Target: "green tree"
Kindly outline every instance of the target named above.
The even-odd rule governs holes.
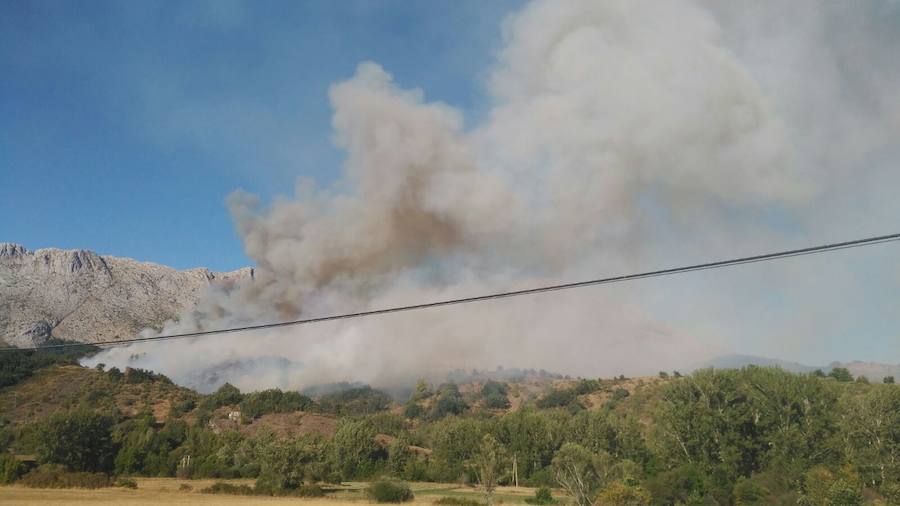
[[[740,370],[701,370],[680,381],[668,383],[663,390],[664,400],[657,413],[655,430],[671,466],[690,464],[698,466],[703,474],[713,479],[718,486],[723,486],[771,466],[776,466],[784,472],[795,475],[812,465],[833,459],[841,453],[837,438],[837,398],[831,386],[811,376],[795,375],[779,369],[750,366]]]
[[[437,420],[450,415],[459,415],[468,409],[468,407],[459,391],[458,386],[454,383],[448,383],[441,386],[437,399],[434,403],[429,414],[430,420]]]
[[[12,483],[20,477],[24,473],[25,469],[22,463],[17,460],[12,454],[4,452],[0,452],[0,484],[8,484]]]
[[[841,422],[842,435],[845,440],[849,461],[854,463],[864,482],[874,487],[879,487],[885,484],[900,484],[900,390],[890,385],[873,385],[864,395],[844,398],[843,415]]]
[[[430,424],[427,444],[431,446],[433,452],[430,464],[431,468],[432,478],[438,481],[456,481],[462,477],[466,471],[465,463],[471,459],[476,452],[486,431],[483,423],[474,419],[451,416]]]
[[[594,454],[583,447],[574,443],[566,443],[558,451],[552,461],[552,471],[557,482],[573,499],[578,506],[586,506],[590,505],[595,494],[601,483],[594,466]]]
[[[481,395],[484,400],[485,407],[492,409],[504,409],[509,408],[510,404],[508,397],[508,386],[504,383],[493,381],[487,381],[483,386],[481,390]]]
[[[828,376],[840,382],[849,382],[853,381],[853,377],[847,368],[835,367],[829,372]]]
[[[550,464],[555,452],[562,443],[562,438],[566,432],[564,428],[565,414],[557,412],[555,413],[538,411],[533,409],[520,409],[504,416],[495,423],[493,430],[494,435],[516,460],[520,477],[527,479]]]
[[[260,457],[260,473],[256,483],[257,491],[270,494],[277,494],[281,491],[298,489],[305,483],[312,483],[328,479],[330,472],[330,468],[328,464],[328,444],[320,439],[311,437],[302,437],[294,440],[281,440],[273,439],[262,446]]]
[[[603,489],[597,497],[595,502],[596,506],[649,506],[651,503],[651,495],[641,487],[621,480],[615,480]]]
[[[835,472],[822,466],[811,468],[805,475],[803,482],[803,494],[798,502],[800,504],[814,506],[861,506],[864,502],[858,476],[853,471],[846,467]]]
[[[114,422],[111,417],[88,411],[75,411],[51,416],[40,428],[39,445],[37,449],[39,460],[43,463],[62,464],[72,471],[107,472],[112,470],[116,449],[111,432]]]
[[[483,491],[487,506],[492,505],[494,492],[507,467],[508,455],[500,443],[490,434],[485,434],[478,449],[469,461],[469,465]]]
[[[432,392],[426,380],[421,378],[417,382],[414,390],[409,400],[412,402],[423,400],[431,396]]]
[[[346,418],[340,421],[333,440],[335,459],[342,477],[346,479],[365,478],[372,476],[387,459],[387,452],[375,440],[376,432],[372,424],[367,420],[355,420]]]
[[[895,379],[894,376],[888,375],[890,376],[885,376],[883,379],[883,383],[886,384],[893,384],[895,383]]]

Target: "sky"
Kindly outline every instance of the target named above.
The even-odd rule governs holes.
[[[269,1],[250,4],[229,0],[178,2],[74,2],[41,1],[0,3],[0,194],[0,241],[17,242],[32,250],[44,247],[77,248],[185,268],[203,266],[216,270],[230,270],[254,264],[243,252],[224,198],[239,187],[269,200],[292,192],[298,178],[312,178],[326,185],[338,175],[343,157],[332,141],[331,112],[327,97],[329,85],[352,75],[359,61],[376,60],[390,68],[399,82],[427,90],[428,98],[451,103],[477,118],[484,95],[483,74],[499,41],[499,20],[521,2],[467,0],[453,3],[389,1]]]
[[[205,266],[218,271],[256,265],[254,284],[204,299],[198,311],[165,325],[162,332],[181,332],[357,310],[678,266],[897,232],[900,143],[900,4],[896,0],[760,2],[618,0],[255,2],[219,0],[204,2],[0,2],[0,240],[40,247],[80,248],[183,268]],[[546,299],[435,314],[424,312],[385,322],[353,322],[310,333],[290,330],[263,338],[187,343],[161,351],[148,346],[145,366],[184,379],[201,355],[213,366],[241,357],[267,361],[272,355],[305,360],[302,350],[313,349],[322,367],[277,371],[279,386],[296,386],[313,376],[376,381],[394,373],[416,374],[424,364],[536,367],[583,373],[651,370],[727,352],[763,355],[814,364],[853,359],[900,362],[900,269],[895,244],[649,281]],[[120,351],[123,366],[138,352],[129,347]],[[365,378],[349,378],[346,371],[365,371]],[[261,377],[251,366],[245,380]]]

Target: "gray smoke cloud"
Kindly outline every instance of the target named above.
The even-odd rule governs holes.
[[[347,152],[341,180],[327,189],[302,180],[294,194],[263,207],[254,195],[236,191],[228,201],[247,254],[257,263],[257,279],[234,290],[210,292],[197,309],[147,335],[201,330],[386,307],[664,267],[883,232],[894,224],[900,207],[889,190],[900,182],[895,162],[900,131],[900,68],[896,56],[900,8],[896,3],[639,1],[535,1],[505,20],[502,45],[489,75],[490,108],[482,124],[465,126],[462,113],[450,105],[426,101],[423,90],[399,88],[387,71],[374,62],[361,63],[353,77],[330,88],[335,143]],[[338,380],[357,380],[386,385],[453,368],[532,367],[583,375],[642,374],[679,366],[729,350],[797,354],[833,331],[854,325],[839,314],[864,289],[896,294],[897,274],[884,286],[857,280],[858,266],[845,267],[814,260],[668,280],[642,282],[325,324],[159,344],[139,344],[106,351],[92,361],[151,368],[204,389],[227,379],[242,388],[297,387]],[[821,285],[824,270],[841,289],[841,296]],[[867,262],[895,265],[882,253],[872,253]]]

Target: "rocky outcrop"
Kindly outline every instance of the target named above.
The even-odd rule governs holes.
[[[51,338],[83,342],[92,342],[129,338],[145,328],[159,328],[162,323],[194,307],[204,292],[215,286],[228,289],[238,283],[251,282],[254,270],[247,268],[221,274],[202,268],[181,271],[157,264],[140,262],[131,259],[98,255],[91,251],[48,248],[30,251],[18,244],[0,243],[0,339],[15,346],[30,346],[41,345]]]

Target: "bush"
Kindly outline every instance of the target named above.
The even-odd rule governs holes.
[[[304,484],[299,487],[293,491],[291,495],[302,497],[322,497],[325,495],[325,491],[319,485],[313,484]]]
[[[552,497],[552,494],[550,489],[546,487],[539,487],[535,492],[534,497],[526,498],[525,501],[527,504],[542,505],[556,504],[558,501]]]
[[[35,488],[84,488],[93,489],[111,486],[109,476],[103,473],[73,472],[66,471],[62,465],[46,464],[39,467],[22,476],[20,483],[28,487]]]
[[[615,401],[619,401],[628,397],[629,397],[630,394],[628,390],[623,388],[617,388],[613,393],[612,399]]]
[[[737,481],[733,491],[734,500],[736,505],[767,504],[770,492],[766,487],[750,479],[742,478]]]
[[[183,483],[179,486],[178,490],[184,492],[188,492],[193,490],[193,488],[190,484]]]
[[[39,350],[24,350],[8,351],[0,354],[0,388],[16,384],[33,375],[36,370],[56,364],[77,364],[77,358],[84,356],[99,350],[99,348],[87,345],[68,348]]]
[[[123,488],[136,489],[138,488],[138,484],[135,480],[128,478],[120,478],[115,481],[114,486]]]
[[[507,409],[510,405],[508,398],[508,388],[505,383],[489,380],[483,386],[481,390],[481,395],[485,402],[485,407],[492,409]]]
[[[491,409],[506,409],[510,407],[510,403],[506,395],[494,394],[489,394],[485,399],[485,407]]]
[[[833,378],[840,382],[849,382],[853,381],[853,377],[847,368],[835,367],[829,372],[828,376]]]
[[[437,399],[433,405],[429,414],[430,420],[438,420],[450,415],[459,415],[469,408],[459,391],[458,386],[454,383],[447,383],[440,387]]]
[[[566,406],[572,403],[576,402],[576,394],[574,389],[565,389],[563,390],[555,390],[548,393],[541,398],[536,403],[536,407],[543,409]]]
[[[41,463],[61,464],[73,471],[99,472],[112,470],[116,449],[111,432],[114,422],[113,418],[89,411],[78,411],[54,415],[38,428],[38,445],[37,452]]]
[[[434,504],[442,505],[461,506],[483,506],[483,503],[474,499],[451,496],[446,496],[441,498],[434,502]],[[530,500],[531,499],[526,499],[526,502]]]
[[[258,418],[263,415],[273,413],[285,413],[297,411],[308,411],[314,408],[315,404],[312,399],[297,392],[283,392],[279,389],[275,388],[244,395],[243,399],[240,404],[240,410],[244,416],[251,420]]]
[[[246,485],[236,485],[224,482],[217,482],[210,486],[201,490],[202,493],[215,494],[246,495],[254,495],[254,489]]]
[[[581,395],[588,394],[592,393],[601,389],[602,385],[598,380],[594,379],[582,379],[574,388],[576,395]]]
[[[414,402],[410,401],[405,405],[403,413],[405,417],[409,419],[413,419],[422,417],[424,413],[424,409],[418,404]]]
[[[624,483],[623,481],[617,480],[609,485],[598,495],[594,504],[597,506],[648,506],[652,503],[650,494],[640,487]]]
[[[378,503],[398,503],[410,501],[414,498],[414,496],[408,485],[404,482],[385,480],[380,480],[371,484],[367,490],[367,495]]]
[[[324,412],[339,415],[362,415],[375,413],[388,410],[392,402],[390,397],[386,394],[369,386],[363,386],[348,389],[322,396],[319,400],[319,408]]]
[[[176,417],[191,412],[196,406],[196,402],[192,399],[187,399],[180,402],[174,406],[170,412],[170,416]]]
[[[126,367],[124,374],[124,381],[129,384],[151,383],[155,381],[172,382],[168,378],[163,375],[154,373],[152,371],[139,368]]]
[[[15,458],[12,454],[6,453],[0,453],[0,484],[10,484],[19,478],[25,471],[24,465]]]

